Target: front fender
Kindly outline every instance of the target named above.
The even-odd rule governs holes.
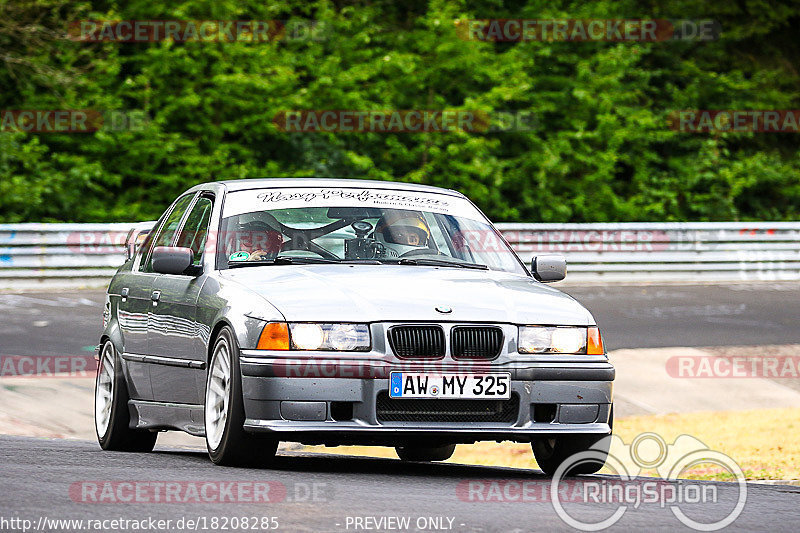
[[[118,301],[114,301],[119,297],[114,295],[107,293],[105,299],[104,314],[106,321],[100,340],[100,345],[98,345],[97,355],[99,356],[102,345],[106,339],[110,339],[117,353],[123,353],[124,349],[124,344],[122,332],[119,325],[118,312]]]
[[[234,281],[224,280],[214,277],[209,277],[201,292],[198,304],[198,321],[206,327],[200,328],[208,333],[208,337],[204,340],[207,351],[217,331],[224,325],[230,325],[241,349],[253,349],[257,346],[258,340],[264,325],[268,322],[275,321],[285,321],[283,314],[265,298]]]

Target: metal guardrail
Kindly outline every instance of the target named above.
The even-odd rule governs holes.
[[[528,261],[535,255],[545,253],[563,254],[568,260],[569,281],[601,281],[618,282],[661,281],[771,281],[800,279],[800,222],[702,222],[698,223],[615,223],[593,224],[496,224],[523,260]]]
[[[496,224],[523,260],[529,263],[533,255],[553,253],[566,255],[568,263],[568,280],[576,282],[705,281],[768,281],[800,279],[800,222],[771,222],[749,223],[728,222],[724,223],[618,223],[594,224]],[[112,224],[0,224],[0,288],[24,289],[33,287],[104,286],[125,259],[125,239],[133,223]]]
[[[128,232],[133,225],[129,223],[107,224],[51,224],[29,223],[25,224],[0,224],[0,288],[22,289],[43,287],[96,286],[106,285],[117,269],[125,261],[125,241]]]

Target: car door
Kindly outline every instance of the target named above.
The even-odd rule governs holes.
[[[156,277],[153,287],[153,302],[149,342],[150,350],[156,364],[151,365],[151,382],[156,401],[187,404],[202,404],[197,382],[200,375],[204,376],[205,360],[204,343],[196,322],[197,302],[202,285],[206,278],[202,272],[203,254],[208,233],[208,228],[213,208],[213,196],[208,193],[202,193],[196,198],[173,241],[173,245],[193,249],[193,266],[186,275],[161,274]]]
[[[127,367],[128,388],[131,398],[135,399],[152,400],[153,398],[148,365],[143,361],[148,350],[147,341],[148,317],[153,276],[133,270],[126,273],[117,275],[119,291],[119,302],[117,308],[117,316],[123,343],[121,356]]]
[[[137,399],[154,400],[154,395],[152,391],[149,332],[152,325],[152,294],[154,281],[158,276],[152,269],[151,259],[152,251],[155,246],[163,246],[165,242],[169,245],[185,213],[195,195],[187,194],[175,201],[161,218],[142,246],[129,274],[125,275],[121,282],[120,325],[124,340],[124,352],[121,357],[126,361],[131,382],[138,394],[132,397]]]
[[[121,357],[125,361],[130,394],[134,399],[153,400],[153,395],[150,377],[149,364],[145,361],[149,354],[149,335],[152,287],[156,274],[146,268],[153,248],[159,240],[159,236],[166,227],[180,221],[194,195],[189,194],[180,198],[169,207],[156,224],[141,247],[129,272],[118,274],[114,286],[119,298],[117,309],[119,324],[123,342]]]

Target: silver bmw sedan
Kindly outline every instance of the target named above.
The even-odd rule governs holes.
[[[571,473],[592,473],[603,467],[613,422],[612,385],[614,374],[593,316],[572,298],[545,284],[565,278],[564,257],[548,255],[534,257],[528,270],[483,213],[461,193],[433,187],[392,182],[328,179],[261,179],[206,183],[195,187],[178,197],[146,235],[128,246],[129,257],[108,286],[95,395],[95,423],[100,446],[107,450],[151,451],[159,431],[180,430],[205,438],[210,459],[220,465],[268,464],[281,440],[312,444],[357,444],[393,446],[402,460],[432,461],[449,459],[457,444],[486,440],[530,442],[538,465],[550,475],[581,451],[592,450],[590,459],[568,467]]]

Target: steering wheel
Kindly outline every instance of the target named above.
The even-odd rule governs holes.
[[[314,242],[295,237],[285,243],[281,252],[298,251],[304,251],[313,253],[325,259],[338,259],[340,258]]]
[[[314,250],[302,249],[299,248],[295,249],[285,250],[278,254],[282,257],[304,257],[301,255],[288,255],[283,252],[309,252],[326,259],[330,259],[332,258],[320,252]]]
[[[398,257],[401,258],[419,256],[425,255],[432,256],[439,256],[444,255],[440,251],[427,248],[421,248],[417,249],[414,249],[404,253]]]

